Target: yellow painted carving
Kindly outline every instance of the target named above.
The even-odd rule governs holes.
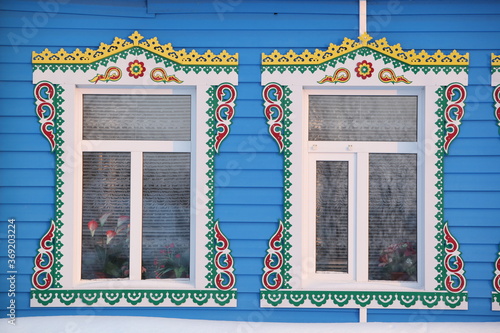
[[[428,54],[424,49],[417,54],[415,50],[405,51],[401,48],[400,44],[393,45],[389,45],[385,38],[370,42],[373,38],[366,33],[358,37],[359,42],[344,37],[343,42],[339,45],[330,44],[328,48],[324,51],[316,49],[312,54],[309,50],[305,50],[302,54],[298,54],[291,50],[285,54],[282,54],[276,50],[269,54],[262,54],[262,65],[318,65],[364,47],[371,49],[398,60],[411,65],[459,65],[464,66],[469,64],[469,53],[461,54],[455,50],[447,55],[439,50],[433,54]]]
[[[142,41],[145,38],[136,31],[129,37],[130,41],[116,37],[110,45],[101,43],[99,47],[95,50],[87,48],[85,53],[78,49],[71,53],[66,52],[64,49],[54,53],[47,49],[40,53],[33,52],[31,61],[35,64],[89,64],[132,48],[139,47],[183,65],[238,65],[238,52],[233,55],[224,50],[219,54],[215,54],[209,50],[203,54],[199,54],[194,50],[188,53],[185,49],[175,51],[171,44],[161,45],[156,37]]]
[[[491,55],[491,66],[500,66],[500,55],[495,55],[493,52]]]

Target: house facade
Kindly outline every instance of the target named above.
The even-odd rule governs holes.
[[[1,3],[3,87],[1,95],[0,194],[2,262],[0,298],[5,319],[13,324],[24,317],[99,315],[296,323],[423,322],[497,322],[500,318],[500,28],[500,4],[494,1],[325,1],[209,1],[205,2],[27,0]]]

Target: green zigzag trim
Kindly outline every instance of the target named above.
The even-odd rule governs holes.
[[[214,218],[214,199],[215,177],[214,173],[215,155],[215,128],[216,122],[214,118],[214,111],[217,106],[216,90],[216,86],[212,86],[206,91],[210,97],[207,102],[209,107],[207,111],[208,119],[206,123],[208,126],[207,134],[209,138],[207,142],[207,150],[208,160],[207,162],[208,170],[206,174],[208,177],[208,181],[206,184],[208,188],[207,195],[208,200],[206,205],[208,209],[206,216],[208,219],[206,226],[208,230],[206,235],[207,239],[206,249],[208,250],[205,256],[208,261],[205,267],[209,270],[206,276],[208,283],[204,288],[215,288],[214,280],[216,275],[216,269],[214,261],[215,253],[215,233],[214,229],[215,223]]]
[[[57,290],[49,290],[45,291],[35,290],[31,290],[31,298],[36,300],[41,305],[47,306],[56,300],[67,306],[73,305],[78,299],[88,306],[93,305],[99,301],[103,301],[109,305],[115,305],[123,299],[131,305],[136,305],[142,302],[148,302],[150,306],[157,306],[163,303],[170,305],[181,306],[188,300],[192,300],[197,305],[202,306],[212,299],[220,306],[226,306],[231,300],[236,299],[236,291],[202,290],[65,290],[59,289]]]
[[[391,63],[396,68],[401,67],[405,72],[410,71],[416,74],[421,71],[426,74],[431,71],[437,74],[442,71],[443,71],[447,74],[452,71],[458,74],[463,71],[468,72],[468,66],[460,66],[452,65],[454,66],[436,65],[410,65],[389,56],[387,56],[377,51],[366,47],[362,47],[347,54],[343,55],[321,64],[315,65],[266,65],[264,64],[260,67],[262,72],[268,71],[270,73],[277,71],[281,73],[288,71],[292,73],[296,71],[303,73],[307,71],[313,73],[318,70],[325,71],[329,67],[336,67],[338,63],[344,64],[347,59],[353,59],[358,55],[364,56],[373,55],[376,60],[381,59],[383,60],[385,64]]]
[[[283,254],[284,262],[282,269],[284,282],[282,288],[287,289],[291,288],[290,284],[291,276],[289,272],[292,267],[289,262],[292,257],[290,253],[291,245],[290,240],[292,236],[290,232],[291,224],[290,222],[291,214],[289,210],[292,206],[290,199],[292,195],[290,189],[291,183],[290,179],[292,175],[290,168],[292,164],[290,160],[292,153],[290,149],[292,144],[290,137],[292,133],[290,129],[292,124],[291,117],[292,113],[290,106],[292,103],[290,96],[292,92],[288,86],[282,86],[284,92],[281,104],[284,111],[283,128],[283,142],[284,146],[283,150],[284,168],[284,174],[283,178],[284,184],[284,196],[283,219],[283,226],[284,226],[282,243],[283,247]]]
[[[216,288],[215,282],[215,278],[217,274],[217,269],[215,265],[215,254],[216,250],[215,231],[214,227],[216,223],[214,211],[215,172],[214,171],[216,150],[215,149],[216,136],[218,132],[216,128],[217,122],[215,116],[218,105],[218,101],[216,93],[218,85],[210,86],[207,92],[210,97],[207,101],[209,107],[207,111],[208,119],[206,123],[208,125],[207,134],[209,138],[207,142],[207,153],[208,159],[207,163],[208,169],[207,174],[208,180],[206,184],[208,188],[207,195],[208,200],[206,205],[208,209],[206,216],[208,219],[206,226],[208,230],[206,235],[207,239],[206,249],[208,250],[205,256],[208,261],[205,266],[208,271],[207,275],[205,276],[208,282],[205,288]]]
[[[33,64],[33,71],[38,70],[44,72],[48,70],[55,72],[58,70],[65,72],[69,70],[73,72],[80,70],[86,72],[90,69],[97,70],[99,66],[108,66],[109,63],[116,63],[120,58],[124,59],[129,55],[136,56],[144,54],[147,59],[153,58],[157,64],[163,62],[165,67],[173,67],[175,71],[181,70],[186,73],[193,71],[197,73],[202,71],[206,73],[214,72],[218,74],[223,71],[227,73],[238,72],[238,66],[226,65],[183,65],[139,47],[134,47],[116,54],[94,62],[90,64]]]
[[[492,66],[491,69],[491,74],[493,74],[497,72],[500,72],[500,66]]]
[[[298,307],[308,301],[313,305],[320,307],[328,303],[341,307],[346,306],[350,301],[354,301],[359,307],[366,307],[372,304],[376,304],[385,308],[391,307],[393,305],[401,305],[409,309],[419,301],[428,308],[432,308],[438,305],[440,301],[444,302],[446,306],[453,309],[468,301],[468,294],[465,292],[460,293],[438,292],[382,292],[360,291],[295,291],[289,290],[271,291],[263,290],[261,293],[261,299],[271,306],[277,307],[286,300],[294,306]]]
[[[492,303],[497,303],[500,307],[500,293],[492,293]]]
[[[62,116],[65,110],[60,106],[64,101],[62,95],[64,91],[61,85],[55,85],[56,94],[53,100],[56,110],[55,126],[56,126],[55,140],[56,144],[55,152],[56,164],[56,180],[55,184],[56,204],[56,213],[55,224],[56,228],[54,238],[54,248],[53,252],[55,260],[54,266],[52,268],[52,274],[54,281],[52,288],[62,288],[60,281],[63,277],[61,273],[62,267],[61,260],[63,256],[62,249],[63,245],[61,240],[63,235],[61,231],[63,224],[60,218],[63,216],[62,209],[63,204],[62,197],[64,193],[62,189],[63,184],[62,177],[64,174],[62,156],[64,152],[62,148],[64,141],[62,138],[64,131],[62,127],[64,120]]]
[[[444,144],[446,132],[445,127],[444,113],[447,105],[446,99],[444,95],[445,91],[445,87],[443,86],[437,89],[436,93],[439,97],[436,103],[438,106],[436,113],[438,119],[435,124],[436,124],[438,129],[436,133],[438,139],[436,143],[437,148],[436,155],[437,159],[436,166],[438,170],[436,174],[437,180],[435,186],[437,191],[435,195],[437,199],[436,207],[437,209],[436,220],[438,221],[435,227],[437,230],[435,237],[437,241],[436,249],[438,253],[435,258],[439,264],[435,267],[437,274],[435,278],[439,285],[434,290],[442,291],[446,290],[444,283],[446,276],[446,269],[444,265],[444,260],[446,255],[444,241],[444,234],[443,229],[445,224],[444,217],[444,195],[443,197],[444,184],[443,180],[444,176]]]

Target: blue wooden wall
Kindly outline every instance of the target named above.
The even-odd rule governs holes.
[[[264,52],[326,48],[329,43],[339,44],[345,36],[354,39],[358,36],[358,1],[277,1],[224,0],[165,3],[159,0],[127,1],[99,0],[74,0],[1,1],[0,8],[0,317],[4,319],[7,302],[7,220],[14,217],[17,222],[17,316],[76,315],[130,315],[249,321],[358,322],[358,310],[294,309],[259,309],[260,274],[268,240],[275,230],[282,213],[282,159],[268,135],[262,108],[260,77],[260,54]],[[231,243],[237,272],[238,307],[234,309],[118,308],[60,308],[29,308],[30,277],[39,240],[45,232],[54,213],[54,160],[46,141],[40,133],[34,106],[31,59],[31,51],[83,48],[96,48],[100,42],[110,43],[114,37],[126,38],[136,29],[146,38],[157,37],[161,43],[171,42],[175,48],[238,52],[240,57],[237,109],[230,135],[224,143],[216,162],[217,195],[215,213]],[[461,53],[470,52],[469,86],[466,111],[459,138],[454,141],[445,163],[445,218],[449,221],[452,232],[460,242],[468,280],[469,311],[413,310],[368,310],[368,321],[499,321],[500,314],[490,311],[494,259],[500,242],[500,134],[494,118],[490,82],[490,52],[500,53],[500,1],[477,0],[473,2],[462,0],[430,1],[384,1],[368,0],[368,32],[375,38],[387,37],[390,44],[401,43],[404,49],[423,49],[432,52],[439,48],[446,52],[456,49]],[[258,324],[248,323],[250,328]]]

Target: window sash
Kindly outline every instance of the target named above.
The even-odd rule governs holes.
[[[418,167],[417,174],[418,179],[417,188],[417,204],[418,218],[417,225],[421,226],[423,219],[423,179],[424,172],[422,150],[420,144],[423,137],[423,97],[422,92],[414,90],[410,95],[414,95],[418,97],[417,124],[417,142],[383,142],[349,141],[308,141],[308,112],[304,112],[302,134],[305,139],[305,149],[308,167],[306,184],[307,194],[303,201],[310,221],[315,221],[316,190],[315,185],[316,177],[315,172],[316,168],[315,161],[320,157],[335,160],[340,156],[351,155],[354,164],[352,192],[357,192],[354,196],[354,212],[356,223],[352,225],[354,230],[349,247],[351,247],[350,254],[354,262],[349,273],[338,279],[339,274],[320,274],[312,273],[311,266],[306,268],[304,286],[310,285],[314,287],[326,286],[330,283],[353,283],[357,286],[371,290],[379,288],[385,289],[384,285],[390,284],[393,289],[395,284],[402,288],[421,288],[423,284],[423,233],[420,228],[417,244],[420,250],[418,254],[418,281],[406,282],[368,279],[369,263],[369,248],[368,244],[369,224],[369,153],[381,153],[416,154]],[[308,231],[306,257],[313,257],[316,263],[316,256],[315,247],[310,245],[316,243],[316,229],[315,223],[308,223]],[[345,94],[347,90],[304,90],[304,107],[308,107],[308,95]],[[368,95],[383,94],[401,94],[397,91],[377,90],[352,90],[347,93]],[[403,94],[408,95],[407,89]]]
[[[184,95],[189,94],[191,98],[190,108],[191,112],[190,136],[192,141],[148,141],[114,140],[110,141],[104,140],[90,140],[76,139],[76,146],[81,153],[86,152],[129,152],[131,160],[130,183],[131,192],[130,203],[130,220],[136,223],[130,223],[130,274],[128,279],[132,282],[140,282],[141,286],[146,285],[156,286],[160,282],[164,288],[175,288],[179,285],[194,284],[193,274],[189,280],[181,279],[142,280],[141,268],[142,264],[142,243],[143,173],[144,153],[152,152],[173,153],[190,153],[191,172],[190,177],[190,192],[194,194],[195,182],[195,155],[194,151],[196,122],[195,111],[195,95],[192,89],[180,88],[182,89],[166,89],[162,90],[148,89],[145,95],[154,94],[164,94],[168,93]],[[130,93],[130,89],[91,89],[84,88],[76,90],[75,103],[83,107],[83,94],[125,94]],[[194,248],[194,227],[195,215],[191,208],[190,221],[190,253],[189,257],[190,271],[194,272],[195,253]],[[75,193],[77,200],[77,218],[81,219],[83,208],[81,200],[81,181],[76,181],[75,186]],[[82,138],[83,124],[83,112],[78,112],[76,120],[75,138]],[[107,285],[106,281],[97,280],[90,281],[80,280],[81,287],[102,287]],[[82,255],[81,244],[75,253],[77,260],[81,260]],[[81,275],[81,266],[76,268],[77,280]],[[193,195],[190,195],[190,206],[194,207]],[[83,170],[76,168],[80,178]],[[80,239],[77,243],[81,243],[81,234]]]

